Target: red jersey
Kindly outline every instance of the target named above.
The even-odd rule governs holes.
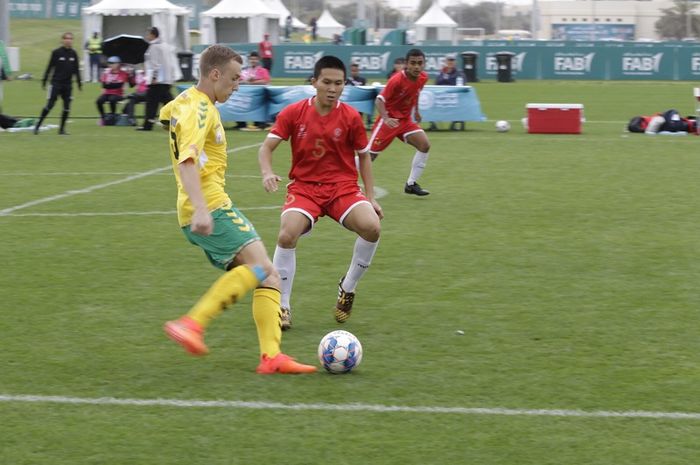
[[[114,72],[108,67],[103,73],[100,79],[103,85],[103,94],[110,95],[123,96],[124,94],[123,86],[130,81],[130,76],[126,71],[120,70]]]
[[[259,52],[261,57],[264,58],[272,58],[273,56],[273,47],[271,42],[266,40],[259,43]]]
[[[303,182],[336,183],[347,181],[357,181],[358,175],[355,163],[355,151],[364,152],[368,144],[366,132],[360,114],[352,107],[339,101],[328,115],[320,116],[315,107],[315,96],[287,106],[280,112],[268,137],[275,137],[285,140],[291,139],[292,161],[289,178]]]
[[[408,78],[405,70],[394,74],[388,81],[386,86],[379,95],[384,100],[387,112],[390,117],[400,119],[406,119],[410,117],[417,103],[421,91],[429,79],[427,72],[421,72],[418,78],[414,81]]]

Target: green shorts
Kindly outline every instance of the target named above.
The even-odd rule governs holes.
[[[218,209],[211,212],[214,223],[213,233],[208,236],[204,236],[192,233],[190,225],[183,227],[182,231],[191,243],[202,248],[212,265],[223,270],[227,270],[237,254],[247,245],[261,239],[252,224],[237,208],[232,207],[228,209]]]

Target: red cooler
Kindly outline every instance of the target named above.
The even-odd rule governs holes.
[[[526,105],[527,113],[527,121],[528,133],[553,134],[580,134],[582,130],[582,122],[584,121],[582,104],[550,104],[532,103]]]

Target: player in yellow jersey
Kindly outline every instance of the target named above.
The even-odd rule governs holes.
[[[280,278],[252,224],[232,203],[224,189],[227,160],[226,139],[215,102],[225,102],[239,86],[242,58],[228,47],[213,44],[203,52],[200,59],[200,79],[197,85],[185,91],[161,110],[159,119],[169,130],[170,153],[178,188],[177,212],[180,225],[188,241],[202,248],[212,264],[226,271],[210,288],[187,314],[176,320],[167,322],[164,327],[166,334],[193,355],[205,355],[209,351],[203,340],[204,330],[227,306],[237,301],[250,291],[254,290],[252,307],[260,345],[261,359],[256,371],[261,374],[284,373],[315,373],[316,367],[298,363],[280,351],[281,336],[280,321]]]

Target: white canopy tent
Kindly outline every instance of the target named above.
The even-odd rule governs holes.
[[[277,43],[279,36],[279,26],[280,14],[270,8],[261,0],[223,0],[212,8],[200,14],[200,26],[202,33],[202,43],[206,44],[223,43],[256,43],[261,41],[265,33],[269,34],[271,43]]]
[[[438,1],[434,1],[431,7],[414,23],[415,27],[415,39],[417,42],[430,41],[449,41],[454,44],[458,43],[456,31],[458,24],[448,16],[446,12],[441,8]]]
[[[84,37],[91,37],[94,32],[98,32],[104,39],[121,34],[129,34],[143,36],[147,28],[153,26],[157,27],[163,42],[172,46],[175,51],[190,50],[189,31],[189,9],[175,5],[166,0],[103,0],[98,3],[82,9],[82,28]]]
[[[317,35],[320,37],[329,38],[333,38],[335,34],[342,35],[342,34],[346,28],[334,18],[328,10],[325,8],[323,12],[317,21]]]
[[[280,14],[279,25],[280,27],[284,28],[286,23],[286,18],[292,14],[284,5],[281,0],[262,0],[270,9]],[[292,17],[292,28],[297,29],[304,29],[308,26],[295,17]]]

